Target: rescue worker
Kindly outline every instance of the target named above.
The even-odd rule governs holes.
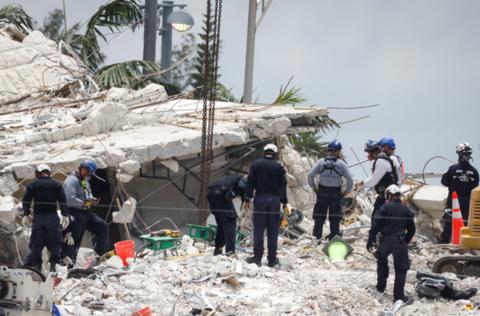
[[[273,144],[267,144],[264,148],[264,158],[257,159],[252,163],[247,180],[246,197],[248,205],[250,200],[254,197],[253,208],[253,226],[254,248],[254,256],[247,259],[247,263],[254,263],[260,266],[264,251],[264,232],[267,231],[268,253],[268,266],[273,267],[279,263],[277,256],[277,242],[280,222],[281,218],[280,211],[280,205],[282,202],[284,209],[288,201],[286,191],[287,184],[286,171],[275,159],[278,151],[277,146]]]
[[[389,274],[388,257],[392,253],[394,263],[395,275],[393,295],[394,301],[401,300],[409,304],[414,300],[404,294],[404,289],[407,272],[410,266],[410,261],[408,255],[408,244],[412,239],[416,231],[413,212],[407,206],[403,205],[401,198],[402,194],[400,189],[397,185],[393,184],[386,189],[386,196],[389,202],[382,206],[373,220],[366,248],[371,252],[378,233],[380,235],[378,248],[375,255],[377,259],[377,280],[376,289],[383,294],[385,290]]]
[[[88,230],[93,236],[94,249],[97,254],[101,256],[109,250],[108,226],[106,222],[95,214],[91,209],[96,201],[91,192],[89,179],[96,170],[96,164],[94,160],[86,159],[81,162],[77,171],[66,178],[64,182],[64,188],[68,206],[71,217],[71,223],[68,229],[73,239],[74,244],[72,248],[66,243],[64,246],[62,257],[68,256],[75,263],[85,230]]]
[[[40,164],[35,171],[36,179],[27,186],[23,199],[23,214],[22,223],[25,227],[29,225],[29,217],[32,199],[34,203],[34,210],[30,240],[30,253],[26,261],[25,266],[29,266],[41,270],[42,260],[42,251],[45,246],[50,252],[50,272],[56,271],[56,264],[60,263],[63,236],[62,227],[65,228],[69,225],[69,213],[66,204],[66,197],[61,183],[55,180],[50,177],[51,171],[50,167],[45,164]],[[61,220],[57,214],[57,202],[61,210]]]
[[[346,163],[341,158],[342,143],[333,140],[327,145],[328,155],[317,162],[308,173],[308,182],[310,186],[317,194],[317,201],[314,207],[313,215],[314,221],[313,235],[318,239],[322,238],[323,227],[328,211],[328,215],[330,224],[330,234],[327,238],[331,239],[336,235],[340,235],[340,222],[342,218],[341,200],[342,196],[352,191],[353,185],[353,180]],[[341,192],[342,178],[346,179],[347,183],[345,192]],[[319,179],[318,186],[315,182],[315,177],[319,174]]]
[[[219,255],[223,253],[223,247],[226,246],[225,250],[226,254],[231,254],[235,253],[236,217],[237,219],[237,214],[233,203],[233,199],[239,196],[243,202],[245,198],[246,179],[241,176],[226,176],[221,178],[208,187],[207,198],[209,203],[209,207],[216,220],[217,226],[214,255]]]
[[[384,137],[378,141],[379,144],[383,152],[388,155],[393,162],[396,167],[396,169],[398,177],[398,181],[397,183],[400,188],[404,183],[405,179],[405,167],[403,162],[400,156],[395,153],[396,147],[396,145],[394,139],[389,137]]]
[[[372,175],[365,180],[357,182],[356,186],[364,186],[368,188],[374,188],[377,194],[377,197],[374,203],[374,208],[372,214],[372,220],[378,210],[386,202],[385,193],[386,188],[392,184],[397,184],[398,178],[395,165],[392,160],[388,155],[381,151],[380,145],[375,140],[368,140],[365,146],[365,150],[368,154],[368,159],[373,160]]]
[[[449,243],[451,236],[452,215],[451,211],[452,205],[452,194],[454,190],[457,194],[463,220],[467,226],[468,222],[470,203],[470,196],[473,189],[479,185],[479,172],[470,163],[472,152],[471,146],[466,142],[462,142],[456,146],[456,152],[458,155],[458,163],[450,166],[447,172],[443,174],[441,181],[442,185],[448,187],[447,209],[442,219],[444,224],[440,242],[443,243]]]

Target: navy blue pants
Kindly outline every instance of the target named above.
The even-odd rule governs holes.
[[[72,208],[70,208],[71,222],[68,229],[72,234],[74,242],[73,247],[63,244],[62,257],[68,256],[75,262],[85,230],[88,230],[93,236],[94,251],[99,255],[102,255],[108,251],[109,251],[109,241],[108,226],[106,222],[90,210],[83,210]]]
[[[389,274],[388,257],[392,253],[394,263],[395,275],[394,288],[393,293],[394,297],[394,301],[404,298],[404,289],[407,272],[410,266],[410,261],[408,255],[408,250],[404,235],[396,235],[392,236],[386,236],[381,239],[377,254],[378,254],[377,261],[377,290],[381,292],[385,290]]]
[[[278,196],[264,194],[255,197],[254,201],[253,222],[254,252],[255,261],[261,262],[264,251],[264,232],[267,231],[268,254],[267,258],[269,263],[275,263],[277,252],[277,242],[281,217],[280,216],[280,201]]]
[[[327,215],[327,209],[328,211],[328,216],[330,224],[330,234],[327,238],[332,239],[336,235],[340,235],[340,222],[343,216],[341,205],[341,201],[340,188],[324,188],[322,187],[317,195],[317,201],[314,207],[313,215],[314,221],[313,235],[318,239],[322,239],[323,230],[323,226],[325,222]]]
[[[62,228],[56,212],[55,213],[43,214],[35,214],[33,218],[32,229],[29,246],[30,248],[30,253],[25,264],[27,266],[35,267],[35,268],[40,269],[42,264],[42,251],[45,246],[50,252],[50,264],[54,266],[60,262],[60,258],[62,246],[63,238]]]
[[[226,246],[225,253],[235,253],[235,244],[236,222],[236,214],[234,206],[232,201],[226,201],[222,195],[220,195],[209,193],[207,197],[209,203],[209,207],[211,211],[215,218],[217,224],[217,228],[215,242],[215,248],[220,248]]]

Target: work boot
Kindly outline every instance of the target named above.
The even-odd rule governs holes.
[[[413,298],[409,296],[403,296],[405,297],[401,300],[403,301],[405,305],[409,305],[413,304]]]
[[[223,253],[223,247],[215,247],[213,254],[215,256],[224,254]]]
[[[246,259],[246,262],[250,264],[253,263],[255,263],[259,268],[261,265],[261,261],[256,259],[254,256],[252,257],[250,257]]]
[[[279,259],[277,258],[274,259],[276,260],[270,261],[268,262],[268,266],[272,268],[276,266],[277,265],[279,265]]]

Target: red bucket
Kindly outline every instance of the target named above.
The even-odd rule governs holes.
[[[132,240],[126,240],[115,243],[114,246],[116,255],[120,257],[122,259],[124,267],[125,266],[127,266],[126,258],[134,258],[135,256],[135,242]]]
[[[132,316],[152,316],[152,312],[150,308],[149,307],[145,307],[133,313]]]

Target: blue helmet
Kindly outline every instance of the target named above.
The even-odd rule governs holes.
[[[374,140],[368,140],[366,144],[365,145],[364,151],[368,153],[372,152],[376,150],[380,150],[380,146],[378,142]]]
[[[381,147],[386,146],[387,146],[392,149],[395,149],[396,147],[396,145],[393,138],[387,137],[383,137],[378,143]]]
[[[85,159],[80,162],[80,167],[82,167],[86,168],[89,172],[89,173],[93,173],[96,171],[97,167],[97,166],[94,160],[92,159]]]
[[[336,141],[337,140],[335,140],[331,141],[327,146],[327,149],[330,151],[337,151],[342,149],[342,145],[341,143]]]

